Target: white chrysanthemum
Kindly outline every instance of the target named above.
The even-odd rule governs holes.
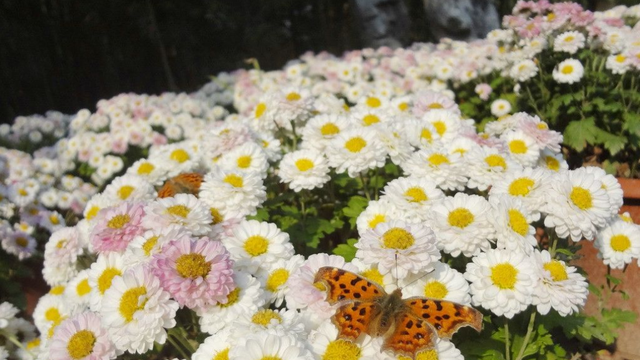
[[[167,337],[166,329],[176,326],[175,314],[179,307],[178,303],[170,299],[170,295],[161,288],[159,279],[153,275],[151,271],[142,266],[138,266],[129,270],[122,275],[113,279],[112,286],[105,292],[100,311],[100,315],[104,325],[107,329],[119,353],[126,352],[142,354],[151,349],[155,343],[164,344]]]
[[[539,219],[540,210],[547,200],[546,187],[550,173],[543,169],[539,168],[525,168],[507,173],[504,178],[496,181],[493,185],[490,191],[491,196],[503,194],[520,198],[524,203],[527,208],[532,214],[535,220]]]
[[[56,285],[64,283],[68,281],[78,273],[76,266],[78,257],[83,251],[82,245],[79,238],[79,232],[74,228],[63,228],[53,233],[45,246],[45,257],[43,273],[43,277],[48,284],[52,285]]]
[[[107,330],[102,326],[101,321],[97,314],[90,312],[86,312],[63,321],[50,342],[49,351],[50,351],[49,358],[53,360],[69,360],[73,359],[98,360],[108,360],[116,358],[116,350],[112,342],[109,337]]]
[[[361,97],[359,100],[357,106],[359,107],[363,107],[371,109],[386,109],[389,104],[389,99],[385,97],[378,96],[372,95]]]
[[[228,328],[218,332],[214,335],[207,337],[194,353],[191,358],[193,360],[219,360],[228,359],[228,353],[235,343],[235,339],[230,329]]]
[[[87,203],[83,212],[84,218],[89,221],[95,219],[100,210],[116,205],[119,201],[108,196],[104,194],[100,193],[93,196],[91,198]]]
[[[571,236],[572,241],[580,241],[583,237],[592,241],[598,233],[598,228],[606,225],[607,220],[617,213],[611,211],[610,200],[602,182],[598,180],[584,168],[580,168],[573,171],[569,171],[555,175],[549,180],[545,190],[547,202],[541,209],[547,214],[543,224],[549,228],[555,228],[556,234],[563,239]]]
[[[537,245],[537,241],[535,237],[535,228],[530,224],[534,221],[534,217],[519,198],[504,195],[489,196],[489,201],[492,207],[491,214],[488,218],[495,229],[498,249],[504,249],[523,252],[529,255]]]
[[[610,206],[610,210],[612,214],[617,214],[623,204],[623,191],[621,186],[616,178],[612,175],[606,173],[603,169],[598,167],[591,166],[584,168],[588,174],[594,175],[595,179],[601,181],[603,187],[606,191],[609,198]]]
[[[586,38],[581,32],[575,31],[568,31],[558,35],[554,40],[553,45],[553,50],[556,52],[565,52],[570,54],[574,54],[580,49],[584,48]]]
[[[552,75],[554,79],[559,83],[565,84],[572,84],[580,81],[584,74],[584,68],[580,61],[575,59],[567,59],[558,64],[554,69]]]
[[[108,202],[116,202],[128,200],[132,201],[135,200],[144,200],[156,198],[156,191],[152,185],[142,178],[136,175],[124,175],[113,180],[113,182],[106,187],[103,194],[107,199]]]
[[[537,277],[534,267],[530,258],[523,253],[491,249],[474,257],[471,262],[467,264],[465,277],[470,283],[473,306],[481,306],[499,316],[504,316],[510,319],[516,314],[525,310],[532,302],[532,295],[536,285]]]
[[[568,170],[568,164],[564,158],[562,153],[558,152],[558,153],[551,151],[548,149],[544,149],[541,153],[537,165],[537,167],[543,168],[553,172],[560,172]]]
[[[530,59],[526,59],[514,64],[509,73],[510,77],[519,82],[523,82],[528,80],[536,76],[538,72],[538,68],[534,61]]]
[[[258,141],[269,161],[273,161],[274,162],[279,160],[282,156],[281,142],[277,139],[271,134],[267,133],[260,133],[255,135],[257,135]]]
[[[161,227],[167,227],[171,225],[177,225],[182,226],[189,230],[193,235],[206,235],[211,229],[212,217],[208,206],[192,194],[176,194],[175,196],[156,200],[146,205],[144,209],[145,213],[142,223],[146,228],[151,229]]]
[[[465,305],[471,303],[471,298],[469,294],[470,288],[463,274],[452,268],[445,263],[439,262],[434,262],[434,270],[426,275],[422,273],[405,278],[401,278],[400,286],[402,287],[403,298],[417,296],[450,301]]]
[[[479,146],[471,149],[465,157],[466,161],[466,165],[465,169],[469,176],[469,180],[467,186],[470,188],[476,188],[484,192],[496,182],[504,178],[505,175],[516,170],[521,170],[522,166],[516,162],[509,156],[492,147],[483,146]]]
[[[330,141],[343,131],[349,127],[349,123],[345,116],[333,114],[321,114],[310,119],[302,130],[302,140],[301,147],[304,149],[314,149],[322,153],[328,145]]]
[[[420,224],[407,224],[402,221],[395,220],[390,222],[380,224],[361,235],[361,239],[354,245],[358,249],[355,256],[367,265],[376,264],[383,275],[392,271],[397,272],[397,277],[401,278],[411,274],[416,274],[422,271],[429,271],[433,269],[433,265],[441,256],[436,245],[436,237],[431,229]]]
[[[552,259],[549,252],[545,250],[541,251],[535,250],[533,256],[534,265],[537,271],[539,280],[533,295],[533,305],[537,306],[537,310],[541,315],[546,315],[552,307],[562,316],[566,316],[578,311],[586,302],[589,293],[588,288],[588,284],[584,276],[577,272],[577,268],[568,265],[563,261],[556,260]]]
[[[403,171],[412,177],[424,178],[433,182],[439,187],[444,190],[463,191],[468,179],[463,173],[463,161],[460,153],[450,153],[447,148],[433,148],[425,149],[415,152],[402,166]]]
[[[136,175],[147,181],[149,183],[157,186],[162,184],[166,179],[168,170],[161,166],[159,161],[151,159],[140,159],[132,164],[127,170],[126,174],[132,175]]]
[[[354,342],[342,339],[338,339],[338,330],[331,320],[326,320],[321,323],[319,327],[310,334],[308,341],[313,352],[319,359],[343,359],[347,360],[370,359],[374,359],[380,355],[380,346],[375,346],[372,337],[365,333]]]
[[[89,283],[89,271],[90,270],[86,269],[79,272],[67,285],[64,292],[66,298],[74,305],[78,306],[82,308],[88,308],[90,301],[91,287]]]
[[[540,148],[535,139],[520,130],[510,131],[500,137],[502,138],[507,146],[508,152],[512,159],[519,163],[524,167],[534,167],[538,160],[540,155]]]
[[[305,327],[302,316],[297,310],[285,309],[276,310],[259,308],[254,313],[245,313],[239,314],[232,327],[235,334],[242,335],[250,333],[257,333],[265,330],[269,330],[281,332],[298,336],[306,337],[307,333]]]
[[[399,211],[396,217],[402,218],[411,223],[426,221],[430,206],[444,197],[444,193],[432,182],[426,179],[414,177],[407,178],[403,177],[389,182],[382,191],[383,195],[380,199],[381,202],[386,200]]]
[[[289,183],[290,188],[297,192],[303,189],[313,189],[321,186],[325,183],[330,180],[328,162],[321,153],[314,150],[299,150],[285,155],[281,161],[278,175],[283,183]]]
[[[400,279],[395,278],[395,271],[391,271],[384,274],[382,274],[378,267],[378,263],[371,263],[365,264],[361,259],[355,258],[351,260],[350,264],[355,265],[358,269],[358,274],[363,277],[379,285],[389,294],[398,288],[398,283]]]
[[[238,213],[239,216],[251,215],[256,213],[256,209],[266,198],[266,193],[262,179],[258,176],[248,173],[230,172],[215,167],[212,171],[205,175],[204,180],[200,188],[199,199],[208,205],[217,209],[224,214],[231,213]]]
[[[287,283],[289,276],[299,268],[304,262],[304,257],[301,255],[294,255],[288,259],[279,259],[268,267],[258,272],[257,277],[261,283],[262,287],[266,290],[266,293],[269,297],[269,303],[273,303],[277,307],[281,306],[287,293],[289,290]]]
[[[373,200],[368,202],[366,209],[360,213],[356,220],[356,224],[359,234],[364,234],[367,230],[375,228],[379,223],[388,222],[394,219],[399,219],[398,211],[393,204],[392,204],[387,200],[382,198],[377,201]]]
[[[168,242],[173,240],[192,239],[191,233],[187,228],[177,225],[170,225],[167,227],[156,227],[137,236],[129,243],[124,255],[127,263],[130,267],[140,264],[145,264],[150,262],[155,254],[160,253],[163,245]]]
[[[19,311],[14,305],[8,302],[4,302],[0,304],[0,329],[6,329],[9,324],[15,318]]]
[[[499,117],[509,114],[512,108],[512,107],[509,101],[502,99],[498,99],[494,101],[493,101],[491,105],[491,112],[494,116]]]
[[[260,146],[253,142],[247,142],[242,145],[236,147],[223,155],[219,162],[220,166],[227,171],[236,172],[251,172],[261,177],[265,177],[269,164],[265,152]]]
[[[269,330],[256,333],[250,333],[236,340],[236,343],[229,352],[229,360],[268,360],[272,359],[285,360],[313,360],[314,358],[302,340],[291,334]]]
[[[151,161],[158,162],[159,166],[167,170],[166,178],[170,178],[182,173],[191,172],[195,170],[200,160],[200,156],[185,142],[182,142],[151,149],[158,149],[150,153],[149,158]]]
[[[122,275],[128,267],[125,266],[123,255],[115,252],[111,252],[106,254],[100,254],[95,262],[93,263],[88,271],[88,277],[90,289],[90,307],[92,311],[99,311],[102,305],[102,300],[105,293],[112,285],[112,282],[114,278]]]
[[[491,242],[495,237],[495,231],[488,218],[490,214],[490,205],[486,199],[477,195],[470,195],[463,193],[457,193],[452,197],[447,197],[432,206],[430,210],[428,224],[436,232],[438,248],[456,257],[462,254],[468,257],[476,255],[481,251],[485,251],[490,248]]]
[[[68,302],[63,296],[48,294],[40,298],[34,310],[33,315],[34,323],[44,338],[51,338],[54,333],[54,329],[64,320],[76,312],[77,308]]]
[[[414,150],[406,135],[405,127],[405,123],[394,122],[377,125],[376,130],[385,150],[393,163],[399,165],[408,159]]]
[[[634,259],[640,257],[640,226],[620,220],[615,220],[610,224],[598,233],[594,246],[599,250],[598,257],[602,258],[605,264],[614,269],[622,269]]]
[[[405,122],[404,126],[406,138],[409,140],[410,144],[420,149],[428,148],[440,144],[440,137],[436,129],[431,122],[421,119],[413,119]]]
[[[459,115],[451,111],[442,109],[434,109],[424,114],[421,119],[431,124],[434,128],[442,141],[448,142],[456,138],[459,134],[460,130],[463,125],[462,121],[459,116]]]
[[[225,304],[220,303],[197,309],[201,330],[212,335],[235,322],[240,314],[247,313],[254,313],[266,303],[267,297],[258,280],[249,274],[241,271],[235,271],[233,277],[236,287],[228,296]]]
[[[364,107],[360,106],[357,106],[350,111],[348,116],[350,124],[355,127],[363,127],[376,126],[382,123],[390,120],[390,115],[385,109]]]
[[[347,171],[350,177],[357,177],[359,173],[371,169],[381,167],[385,164],[386,152],[383,145],[377,136],[377,132],[373,129],[363,128],[343,131],[339,134],[331,141],[326,149],[328,161],[330,166],[336,168],[337,172],[341,173]]]
[[[614,54],[607,57],[606,63],[605,67],[610,70],[614,74],[622,75],[626,73],[630,68],[632,63],[626,55],[622,54]]]
[[[415,359],[420,360],[436,359],[439,360],[464,360],[464,357],[460,351],[452,342],[435,337],[434,342],[435,340],[435,348],[417,353]],[[411,358],[403,356],[394,356],[389,352],[384,352],[374,359],[379,360],[406,360]],[[382,338],[376,338],[372,340],[378,349],[382,346],[384,339]]]
[[[16,231],[5,237],[2,240],[2,249],[8,253],[17,256],[19,260],[23,260],[28,258],[32,256],[35,251],[37,243],[34,238],[26,233],[20,231]]]
[[[267,269],[279,259],[289,259],[294,253],[293,245],[290,243],[288,234],[280,230],[275,224],[253,220],[241,222],[232,229],[228,235],[223,237],[222,242],[230,253],[236,267],[252,274],[257,274],[258,271]]]

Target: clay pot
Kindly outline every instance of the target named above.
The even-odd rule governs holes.
[[[618,178],[618,180],[623,190],[624,196],[624,204],[621,209],[619,213],[628,212],[636,224],[640,224],[640,179]]]

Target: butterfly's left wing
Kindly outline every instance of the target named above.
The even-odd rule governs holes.
[[[470,326],[480,332],[482,328],[482,313],[472,307],[455,303],[450,301],[438,300],[422,297],[412,297],[403,300],[410,308],[413,313],[418,317],[427,321],[435,328],[440,338],[446,339],[450,339],[459,328],[466,326]]]
[[[373,316],[377,315],[381,311],[379,303],[369,302],[351,301],[339,307],[332,319],[333,322],[339,330],[338,338],[354,341],[363,333],[366,333]]]
[[[417,353],[426,350],[435,348],[435,343],[437,336],[435,331],[428,322],[424,321],[408,311],[399,314],[395,320],[395,329],[393,333],[386,338],[382,346],[382,350],[392,350],[394,354],[406,356],[414,360]]]
[[[382,296],[386,296],[386,292],[378,285],[365,278],[346,270],[333,267],[321,267],[315,275],[314,284],[319,282],[325,286],[327,294],[327,302],[332,305],[344,300],[371,301]]]

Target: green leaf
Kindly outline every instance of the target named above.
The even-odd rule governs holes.
[[[564,144],[578,151],[582,151],[587,145],[596,143],[596,135],[598,131],[593,118],[587,118],[587,119],[576,121],[570,121],[564,131]]]
[[[264,222],[269,220],[269,215],[268,211],[264,208],[258,208],[257,211],[256,215],[248,216],[247,217],[248,220],[255,220]]]
[[[589,291],[598,297],[600,297],[602,296],[602,292],[601,291],[598,287],[593,284],[589,284],[588,287]]]
[[[625,112],[622,116],[624,121],[623,124],[623,129],[627,130],[628,132],[637,136],[640,136],[640,113]]]
[[[607,274],[607,275],[604,276],[613,284],[616,285],[618,285],[622,283],[622,280],[616,277]]]
[[[603,144],[606,149],[613,155],[614,155],[623,150],[628,141],[626,137],[613,134],[601,129],[597,128],[596,135],[596,141]]]
[[[302,223],[299,225],[304,225],[304,232],[307,236],[306,242],[307,246],[313,248],[317,248],[321,240],[325,235],[330,234],[336,229],[327,219],[315,218],[308,218]]]
[[[349,221],[352,229],[355,228],[355,223],[357,218],[360,214],[366,207],[368,204],[368,200],[364,197],[356,195],[350,198],[347,205],[343,210],[344,215],[349,218]]]
[[[348,239],[346,244],[340,244],[335,248],[333,250],[333,254],[341,256],[346,260],[344,261],[350,262],[355,256],[357,249],[355,248],[355,244],[359,240],[352,238]]]

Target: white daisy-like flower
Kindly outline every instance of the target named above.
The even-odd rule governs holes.
[[[539,158],[541,149],[535,139],[531,137],[521,130],[517,130],[515,131],[510,131],[502,135],[501,138],[506,143],[508,152],[512,159],[513,159],[524,167],[534,167]]]
[[[557,65],[554,69],[552,73],[553,78],[559,83],[566,84],[572,84],[580,81],[584,74],[584,68],[580,61],[575,59],[566,59]]]
[[[432,123],[422,119],[412,119],[406,121],[404,126],[405,132],[405,137],[409,140],[410,144],[420,149],[428,148],[440,144],[440,136],[437,130]]]
[[[255,135],[257,135],[257,139],[260,145],[264,151],[266,155],[268,160],[274,162],[279,160],[282,156],[281,142],[277,139],[271,134],[267,133],[260,133]]]
[[[390,122],[388,123],[382,124],[376,127],[376,130],[385,150],[393,163],[399,165],[403,163],[407,160],[414,150],[413,147],[407,138],[405,128],[404,126],[406,122]]]
[[[473,306],[481,306],[499,316],[504,316],[510,319],[516,314],[525,310],[532,302],[532,294],[536,287],[537,276],[531,259],[523,253],[506,250],[490,249],[473,258],[466,268],[465,277],[470,283]]]
[[[328,162],[321,153],[314,150],[299,150],[285,155],[281,161],[278,174],[282,182],[289,183],[290,188],[297,192],[303,189],[313,189],[321,186],[325,183],[330,180]]]
[[[409,176],[428,179],[444,190],[463,191],[468,180],[463,173],[463,161],[460,153],[450,153],[447,148],[440,147],[438,148],[430,148],[421,150],[414,153],[401,167]]]
[[[49,339],[53,336],[55,327],[56,327],[64,320],[76,312],[77,308],[66,300],[64,296],[49,294],[47,294],[39,299],[33,313],[33,319],[37,329],[45,338]]]
[[[565,52],[570,54],[574,54],[580,49],[584,48],[586,38],[581,32],[575,31],[568,31],[563,33],[556,36],[553,43],[553,50],[556,52]]]
[[[229,360],[263,360],[267,359],[290,360],[313,360],[314,358],[302,340],[293,335],[272,330],[267,330],[257,333],[250,333],[237,339],[235,345],[229,350]]]
[[[95,262],[93,263],[88,271],[88,278],[90,290],[90,307],[92,311],[99,311],[102,305],[102,300],[105,293],[111,286],[114,278],[122,275],[128,267],[125,264],[123,255],[115,252],[111,252],[106,254],[100,254]]]
[[[608,219],[615,215],[611,210],[610,200],[602,182],[598,180],[583,167],[575,170],[557,174],[549,180],[545,190],[547,201],[540,211],[547,213],[544,223],[546,227],[555,229],[557,235],[562,238],[566,238],[570,236],[573,241],[580,241],[583,237],[592,241],[598,233],[598,228],[605,226]]]
[[[471,301],[469,285],[462,274],[445,263],[439,262],[433,263],[434,271],[427,274],[421,273],[405,278],[401,278],[399,284],[402,288],[403,297],[411,297],[415,296],[426,297],[434,299],[451,301],[461,304],[469,304]]]
[[[17,256],[19,260],[23,260],[28,258],[32,256],[36,249],[37,244],[34,238],[26,233],[19,231],[15,231],[10,234],[2,239],[2,249],[8,253]]]
[[[504,99],[498,99],[494,101],[493,101],[491,105],[491,112],[494,116],[499,117],[509,114],[512,108],[510,102]]]
[[[212,217],[208,206],[192,194],[184,194],[180,193],[175,195],[176,196],[155,200],[144,207],[145,215],[142,221],[143,226],[149,229],[160,227],[166,227],[172,225],[177,225],[185,227],[194,235],[206,235],[211,229]]]
[[[45,246],[45,259],[44,263],[43,276],[49,285],[55,285],[65,283],[75,276],[78,272],[76,265],[78,257],[84,251],[79,239],[80,235],[76,228],[63,228],[53,233]]]
[[[350,341],[342,339],[338,339],[338,330],[331,320],[324,320],[318,328],[310,333],[308,341],[313,352],[319,359],[341,359],[346,360],[375,359],[380,353],[380,346],[375,345],[372,338],[368,334],[364,334],[355,341]]]
[[[334,114],[321,114],[310,119],[302,130],[302,140],[301,147],[304,149],[314,149],[322,153],[328,145],[330,141],[343,131],[349,127],[349,123],[345,116]]]
[[[389,104],[389,99],[385,97],[377,96],[373,95],[365,96],[360,98],[357,105],[363,107],[371,109],[382,109],[386,108]]]
[[[476,255],[481,251],[485,251],[490,248],[491,242],[495,237],[495,230],[489,220],[491,206],[487,200],[481,196],[462,193],[457,193],[452,197],[446,197],[431,207],[427,224],[436,232],[438,248],[456,257],[462,254],[468,257]]]
[[[104,326],[108,329],[109,334],[119,353],[126,352],[143,354],[152,348],[155,343],[164,344],[167,337],[166,329],[176,326],[175,314],[179,307],[178,303],[170,299],[170,295],[161,288],[159,279],[153,275],[151,271],[142,266],[137,266],[127,271],[121,276],[115,277],[110,288],[105,292],[100,311],[100,315]]]
[[[543,169],[539,168],[524,168],[524,169],[508,172],[505,177],[496,181],[491,188],[490,193],[491,196],[503,194],[520,198],[524,203],[527,208],[532,214],[535,220],[539,219],[540,210],[547,200],[546,186],[550,173]]]
[[[294,255],[289,259],[279,259],[268,267],[258,272],[257,277],[261,283],[262,287],[266,290],[266,293],[269,297],[269,303],[273,303],[277,307],[281,306],[284,301],[284,299],[289,290],[287,282],[291,274],[297,270],[304,262],[304,257],[301,255]]]
[[[391,293],[398,288],[399,284],[398,283],[400,279],[395,278],[395,271],[388,272],[384,274],[379,270],[377,263],[369,263],[365,264],[361,259],[355,258],[351,260],[350,264],[355,265],[358,269],[358,274],[363,277],[381,286],[387,293]]]
[[[605,67],[610,70],[614,74],[619,74],[617,75],[625,74],[630,68],[632,63],[628,57],[623,54],[613,54],[607,57],[607,58]]]
[[[233,324],[233,332],[240,335],[244,335],[248,333],[257,333],[266,330],[270,330],[306,337],[307,333],[305,327],[301,314],[295,310],[289,309],[284,309],[276,310],[259,308],[254,313],[241,313]]]
[[[140,159],[132,164],[127,170],[125,174],[136,175],[147,181],[149,183],[157,186],[162,184],[167,177],[167,169],[161,166],[159,161],[152,159]]]
[[[199,199],[208,205],[217,209],[224,214],[229,213],[237,213],[241,216],[255,214],[257,208],[266,198],[266,192],[261,177],[249,173],[229,172],[215,167],[212,171],[205,175],[204,180],[200,188]]]
[[[464,357],[461,352],[452,342],[435,337],[435,347],[429,350],[425,350],[417,353],[415,359],[420,360],[434,359],[443,360],[464,360]],[[410,358],[401,355],[397,356],[392,356],[388,351],[379,355],[375,360],[406,360]],[[383,342],[383,338],[376,338],[372,340],[377,347],[381,347]]]
[[[156,192],[153,186],[141,177],[134,175],[124,175],[113,180],[104,190],[103,195],[107,198],[109,202],[116,202],[128,200],[132,201],[137,200],[141,200],[152,199],[156,197]]]
[[[544,149],[541,153],[536,167],[543,168],[553,172],[560,172],[568,170],[568,164],[564,158],[562,153],[558,152],[554,152],[548,149]]]
[[[86,312],[63,321],[55,333],[50,343],[49,350],[49,358],[53,360],[73,360],[77,359],[90,360],[107,360],[116,358],[116,349],[110,339],[107,331],[102,326],[100,317],[96,314],[91,312]]]
[[[498,249],[506,249],[512,251],[519,251],[529,255],[537,245],[537,241],[535,237],[535,228],[530,224],[534,221],[534,217],[519,198],[505,195],[489,196],[489,202],[492,207],[492,212],[488,219],[493,225],[495,229]]]
[[[199,322],[201,330],[210,334],[215,334],[224,328],[234,323],[240,314],[247,313],[253,314],[266,303],[267,297],[258,280],[249,274],[241,271],[235,271],[233,277],[236,288],[228,294],[226,303],[220,303],[199,308],[196,310],[199,317]]]
[[[391,221],[393,219],[399,219],[398,211],[393,204],[390,203],[388,199],[375,200],[369,201],[365,210],[360,213],[356,220],[356,224],[359,234],[364,234],[367,230],[375,228],[379,223]]]
[[[508,174],[513,171],[522,169],[521,165],[511,159],[511,157],[492,147],[483,146],[479,146],[471,149],[465,157],[467,165],[465,169],[469,175],[469,180],[467,184],[468,188],[477,188],[478,190],[485,191],[497,181],[504,178],[506,174]]]
[[[458,135],[463,124],[458,114],[448,110],[440,109],[434,109],[424,114],[421,119],[433,125],[440,139],[445,142],[448,142],[455,139]]]
[[[411,223],[425,221],[429,210],[432,205],[444,197],[444,193],[432,182],[424,178],[412,177],[408,178],[402,177],[389,182],[382,191],[383,195],[380,199],[381,202],[386,200],[396,208],[398,212],[396,217],[402,218]]]
[[[586,302],[589,293],[587,280],[578,272],[576,267],[569,266],[563,261],[552,259],[549,252],[545,250],[541,251],[535,250],[532,259],[538,274],[539,281],[533,294],[533,305],[537,306],[537,310],[540,314],[545,315],[553,308],[562,316],[566,316],[578,311]]]
[[[238,172],[251,172],[261,177],[265,177],[269,166],[266,154],[260,145],[250,141],[241,145],[222,155],[222,157],[219,162],[220,166],[227,171]]]
[[[350,177],[357,177],[359,173],[371,169],[381,167],[385,164],[386,152],[374,129],[364,128],[343,131],[334,138],[329,144],[326,149],[328,161],[330,166],[336,169],[337,173],[348,172]]]
[[[163,245],[172,240],[193,239],[189,230],[183,226],[177,225],[170,225],[167,227],[155,228],[147,231],[142,234],[137,236],[129,243],[124,255],[127,263],[130,267],[140,264],[145,264],[150,262],[155,254],[160,253]]]
[[[149,159],[155,162],[156,160],[161,167],[167,170],[166,178],[171,178],[181,173],[190,172],[195,170],[200,160],[200,156],[185,142],[182,142],[151,149],[158,149],[150,153]]]
[[[385,109],[381,108],[373,108],[367,107],[357,106],[349,112],[349,121],[353,126],[358,127],[366,127],[383,124],[383,122],[389,121],[390,115]]]
[[[4,329],[8,327],[10,322],[15,319],[19,311],[14,305],[8,302],[4,302],[0,304],[0,329]]]
[[[522,82],[526,81],[536,76],[538,72],[538,68],[534,61],[530,59],[526,59],[514,64],[509,73],[510,76],[517,81]]]
[[[79,272],[67,285],[64,292],[66,298],[72,303],[77,306],[85,308],[89,306],[91,296],[91,287],[89,283],[89,271],[90,270],[86,269]]]
[[[294,253],[293,245],[290,243],[288,234],[280,230],[275,224],[253,220],[241,222],[232,229],[228,235],[223,237],[222,242],[231,254],[237,268],[248,272],[252,274],[257,274],[259,270],[263,270],[267,269],[279,259],[289,259]]]
[[[354,245],[357,249],[356,258],[368,265],[376,263],[382,275],[392,271],[397,272],[396,277],[401,278],[411,274],[416,274],[422,271],[429,271],[433,269],[433,265],[441,256],[436,245],[436,237],[431,229],[420,224],[407,224],[402,221],[395,220],[390,222],[380,224],[361,235],[361,239]]]
[[[623,191],[621,186],[616,178],[612,175],[608,174],[601,168],[593,166],[583,168],[586,172],[593,175],[595,179],[601,181],[603,187],[606,191],[609,198],[610,206],[610,210],[613,214],[617,214],[619,210],[623,204]]]
[[[102,193],[93,195],[84,208],[83,215],[86,220],[90,221],[96,218],[100,210],[116,205],[119,201],[108,196]]]
[[[594,245],[599,251],[598,257],[603,259],[604,264],[614,269],[622,269],[627,264],[631,263],[634,258],[640,258],[640,226],[620,220],[615,220],[599,232]]]
[[[228,359],[228,354],[231,348],[235,343],[235,339],[230,329],[228,328],[220,331],[211,336],[207,337],[203,343],[199,345],[199,346],[192,356],[192,360],[219,360]]]

